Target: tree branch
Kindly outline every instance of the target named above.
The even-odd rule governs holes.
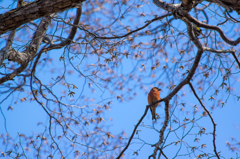
[[[183,10],[187,10],[189,11],[193,8],[193,4],[196,3],[192,1],[194,0],[182,0],[182,4],[180,5],[185,9]]]
[[[216,53],[231,53],[237,63],[240,69],[240,63],[235,53],[237,51],[235,50],[216,50],[211,48],[205,47],[203,47],[204,51],[208,51]]]
[[[234,53],[237,51],[235,50],[217,50],[207,47],[203,47],[204,51],[207,51],[217,53]]]
[[[127,149],[129,146],[131,142],[138,127],[146,115],[148,110],[150,106],[155,104],[156,103],[161,102],[164,100],[162,99],[158,101],[146,106],[146,108],[144,112],[144,113],[141,118],[138,122],[133,131],[132,134],[129,139],[127,144],[124,149],[123,149],[119,155],[116,159],[120,159],[123,154]]]
[[[149,159],[152,157],[155,159],[157,154],[157,152],[160,148],[159,147],[163,142],[164,137],[164,133],[167,127],[169,119],[169,100],[165,100],[164,103],[165,101],[165,118],[164,123],[161,130],[160,131],[160,139],[155,145],[151,145],[155,147],[154,152],[150,157],[149,155]],[[160,149],[160,154],[162,151]]]
[[[8,57],[12,52],[13,51],[14,53],[14,49],[12,49],[12,44],[15,36],[16,30],[17,29],[15,29],[11,31],[8,37],[8,39],[5,47],[3,47],[0,51],[0,66],[1,66],[3,61],[8,58]],[[17,8],[21,7],[22,1],[23,0],[19,0],[18,3]]]
[[[128,33],[124,35],[112,37],[101,37],[97,36],[93,33],[89,32],[88,30],[83,30],[86,31],[90,34],[92,35],[97,39],[117,39],[126,37],[136,32],[145,28],[153,22],[159,20],[160,20],[168,16],[170,16],[173,14],[165,14],[165,15],[158,17],[148,21],[145,21],[148,23],[143,26],[135,30],[131,31]],[[80,29],[82,29],[81,27]]]
[[[38,0],[24,6],[10,11],[1,15],[0,16],[0,35],[7,32],[8,31],[13,30],[24,24],[39,18],[43,17],[48,16],[53,13],[61,12],[68,9],[76,7],[78,4],[83,2],[86,0],[60,0],[56,1],[48,0]]]
[[[178,15],[175,14],[179,7],[180,9],[181,5],[180,3],[178,4],[172,4],[164,2],[161,0],[153,0],[153,2],[156,6],[161,8],[167,11],[172,13],[176,16]]]
[[[193,30],[193,26],[192,25],[187,19],[183,18],[182,20],[186,23],[188,32],[188,34],[190,38],[198,49],[198,51],[191,69],[190,70],[188,76],[180,83],[178,85],[172,92],[163,99],[161,99],[165,101],[165,119],[164,124],[160,132],[160,139],[156,145],[153,146],[157,147],[154,149],[154,153],[150,156],[149,157],[149,158],[153,157],[155,159],[156,157],[157,152],[158,148],[163,141],[163,137],[165,129],[166,129],[167,123],[169,116],[169,102],[172,97],[185,85],[189,83],[195,72],[197,68],[200,61],[201,57],[203,53],[203,48],[201,44],[198,39],[194,36]],[[168,110],[168,112],[166,111]]]
[[[227,0],[206,0],[210,2],[216,3],[216,4],[221,6],[227,10],[231,10],[229,11],[235,10],[239,13],[238,14],[240,13],[239,10],[240,7],[238,3],[237,2],[239,1],[235,1],[229,0],[231,1]],[[224,2],[224,1],[228,3],[226,5]]]
[[[169,158],[164,154],[164,153],[161,148],[158,147],[159,152],[160,151],[158,159],[160,159],[161,154],[167,159]]]
[[[189,85],[195,96],[196,97],[203,108],[207,113],[211,120],[213,124],[213,142],[214,152],[217,158],[220,159],[220,158],[217,152],[216,147],[216,142],[215,144],[216,137],[215,139],[216,133],[216,125],[213,119],[213,118],[207,109],[203,104],[200,99],[196,93],[196,91],[194,89],[193,84],[192,86],[191,82],[189,82]]]
[[[228,44],[236,46],[236,45],[240,43],[240,37],[238,38],[234,41],[230,39],[228,39],[220,27],[206,24],[199,21],[195,18],[190,15],[189,13],[185,12],[183,13],[184,17],[186,17],[189,21],[194,23],[195,24],[199,27],[205,28],[207,29],[211,29],[217,31],[220,35],[223,40]]]
[[[184,21],[187,25],[188,31],[188,35],[189,33],[190,38],[198,48],[198,51],[193,64],[190,70],[188,75],[183,81],[179,83],[175,89],[166,97],[164,97],[170,100],[184,85],[188,84],[191,79],[193,76],[197,68],[200,61],[201,57],[203,53],[203,48],[201,44],[198,40],[198,39],[194,37],[193,32],[192,24],[188,22],[185,19]]]
[[[75,19],[70,32],[68,38],[65,39],[65,40],[58,44],[55,44],[51,45],[43,50],[44,52],[47,51],[54,49],[59,49],[65,46],[70,44],[72,41],[77,31],[78,25],[81,17],[82,11],[82,6],[81,6],[77,8],[76,15]]]
[[[154,4],[159,7],[164,9],[165,10],[170,12],[173,13],[174,16],[179,18],[181,19],[185,17],[186,18],[191,22],[192,22],[198,26],[199,27],[210,29],[217,31],[220,35],[223,40],[227,43],[235,46],[240,43],[240,37],[234,41],[227,38],[226,36],[220,27],[206,24],[199,21],[195,18],[190,15],[187,10],[182,9],[180,4],[172,4],[164,2],[161,0],[153,0]]]
[[[239,67],[240,70],[240,62],[237,57],[234,51],[232,54],[237,63]]]
[[[43,38],[46,32],[51,21],[51,16],[50,16],[43,18],[40,23],[38,28],[35,33],[30,44],[29,48],[23,52],[27,54],[21,63],[22,63],[20,67],[15,70],[11,73],[1,78],[0,79],[0,84],[1,84],[7,81],[12,79],[20,73],[25,70],[28,65],[28,64],[35,56],[39,48]],[[14,58],[18,58],[19,57],[15,54],[11,55],[8,55],[11,57],[9,57],[12,61]],[[39,53],[45,52],[42,50]],[[16,57],[12,56],[15,55]],[[19,56],[21,56],[20,54]]]

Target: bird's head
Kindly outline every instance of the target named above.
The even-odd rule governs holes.
[[[157,87],[153,87],[152,90],[156,90],[160,92],[161,90],[161,89]]]

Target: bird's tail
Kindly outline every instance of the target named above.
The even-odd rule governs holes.
[[[153,119],[157,120],[156,119],[155,114],[156,108],[155,106],[151,106],[150,108],[152,116],[152,120],[155,120]]]

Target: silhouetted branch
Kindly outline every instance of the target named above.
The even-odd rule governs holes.
[[[191,22],[192,22],[198,26],[199,27],[205,28],[207,29],[211,29],[217,31],[220,35],[223,40],[227,43],[231,45],[234,45],[235,46],[240,43],[240,37],[238,38],[234,41],[230,39],[228,39],[220,27],[216,26],[203,23],[199,21],[195,18],[190,15],[190,14],[185,12],[184,16]]]
[[[67,9],[73,8],[77,6],[80,3],[84,2],[86,0],[63,0],[57,1],[47,0],[41,1],[43,0],[38,0],[16,9],[10,11],[0,15],[0,22],[1,20],[0,27],[0,35],[7,32],[8,31],[13,30],[24,24],[39,18],[43,17],[48,16],[53,13],[61,12]]]
[[[8,57],[12,52],[13,51],[12,46],[13,41],[15,36],[16,30],[15,28],[14,30],[12,30],[9,34],[7,41],[6,46],[1,49],[0,52],[0,66],[1,66],[3,61],[8,58]],[[23,0],[19,0],[18,3],[17,8],[21,7],[22,1]]]
[[[203,47],[204,51],[208,51],[216,53],[231,53],[233,56],[239,67],[240,69],[240,63],[235,53],[237,51],[235,50],[216,50],[211,48],[205,47]]]
[[[20,67],[15,70],[11,73],[1,78],[0,79],[0,84],[12,79],[20,73],[25,70],[25,69],[28,65],[28,64],[35,56],[39,48],[45,33],[46,33],[48,27],[51,21],[51,16],[50,16],[43,18],[40,23],[39,26],[34,35],[28,49],[24,52],[28,54],[27,58],[23,59],[24,61],[20,62],[22,63]],[[19,56],[17,55],[10,55],[11,57],[16,58]],[[42,52],[40,51],[39,53],[41,54]]]
[[[233,19],[235,22],[240,23],[240,21],[239,21],[234,18],[229,14],[228,10],[226,10],[227,13],[229,17]]]
[[[187,10],[185,10],[181,8],[181,4],[173,4],[164,2],[161,0],[153,0],[154,4],[159,7],[174,14],[174,16],[180,19],[185,18],[186,18],[191,22],[192,22],[198,26],[203,28],[210,29],[217,31],[225,42],[231,45],[233,45],[235,46],[240,43],[240,37],[234,41],[230,39],[228,39],[220,27],[206,24],[199,21],[195,18],[190,15]]]
[[[167,159],[169,158],[164,154],[164,153],[161,148],[158,148],[158,149],[160,152],[158,158],[159,159],[160,159],[161,155],[161,154]]]
[[[198,48],[198,51],[192,66],[187,77],[181,82],[177,85],[171,93],[165,97],[166,99],[170,100],[184,85],[188,84],[191,79],[193,76],[197,68],[203,53],[203,48],[201,44],[198,39],[194,37],[193,33],[192,29],[193,31],[191,23],[188,22],[184,20],[184,21],[187,25],[188,29],[188,33],[191,39]]]
[[[79,23],[81,17],[82,11],[82,6],[78,7],[80,8],[77,8],[75,20],[74,21],[70,32],[68,38],[67,38],[63,41],[61,43],[57,44],[50,45],[50,46],[44,49],[44,52],[47,51],[54,49],[59,49],[65,46],[70,44],[75,36],[78,27],[77,26]]]
[[[155,159],[156,157],[157,152],[158,148],[163,141],[164,133],[164,132],[166,128],[169,117],[169,100],[185,85],[189,83],[195,72],[197,68],[200,61],[201,57],[203,53],[203,48],[201,44],[197,38],[196,39],[193,32],[193,28],[192,25],[187,19],[183,19],[183,20],[186,24],[187,25],[188,33],[190,37],[190,38],[198,49],[198,52],[196,56],[193,64],[191,68],[187,77],[180,83],[177,86],[172,92],[163,99],[165,102],[165,119],[164,124],[160,132],[160,139],[157,144],[153,145],[157,148],[154,149],[154,153],[150,156],[149,155],[149,159],[152,157]]]
[[[232,54],[237,63],[239,67],[240,70],[240,63],[235,53],[233,52]]]
[[[157,148],[154,149],[154,153],[153,154],[149,156],[149,159],[152,157],[155,159],[156,159],[156,155],[158,150],[160,149],[159,147],[163,142],[164,137],[164,133],[167,127],[169,119],[169,100],[165,100],[164,103],[165,101],[165,118],[164,123],[160,131],[160,140],[154,145],[152,145],[153,148],[153,146]],[[160,152],[161,154],[161,149]]]
[[[158,101],[151,104],[152,105],[147,105],[145,110],[144,113],[141,118],[138,122],[136,126],[135,126],[131,136],[130,137],[127,144],[124,149],[123,149],[119,155],[116,159],[120,159],[120,158],[127,149],[129,146],[131,142],[138,127],[146,115],[148,110],[150,106],[155,104],[159,102],[162,102],[164,100],[162,99]]]
[[[192,84],[191,83],[190,81],[189,84],[189,85],[195,96],[196,97],[203,108],[207,113],[211,120],[213,124],[213,142],[214,152],[217,158],[220,159],[219,155],[218,154],[216,149],[216,145],[215,140],[216,140],[215,135],[216,137],[216,125],[213,118],[207,109],[203,104],[201,101],[201,100],[196,93],[196,92]]]
[[[101,37],[97,36],[93,33],[92,33],[87,30],[84,31],[86,31],[90,34],[92,35],[97,39],[114,39],[123,38],[128,36],[136,32],[145,28],[153,22],[159,20],[160,20],[164,18],[173,15],[171,14],[168,14],[161,16],[148,21],[146,22],[148,23],[143,26],[135,30],[131,31],[130,32],[126,34],[121,36],[107,37]]]

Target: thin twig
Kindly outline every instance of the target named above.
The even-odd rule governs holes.
[[[153,154],[149,156],[149,159],[152,157],[155,159],[156,157],[157,151],[159,150],[159,146],[163,143],[164,133],[167,127],[169,119],[169,100],[165,99],[165,118],[164,123],[161,130],[160,131],[160,139],[156,144],[152,145],[153,148],[153,146],[157,148],[154,149],[154,153]],[[161,149],[160,152],[161,154]]]
[[[213,142],[214,152],[217,158],[220,159],[219,155],[218,154],[216,149],[216,145],[215,140],[216,142],[216,136],[215,138],[216,134],[216,125],[213,118],[206,107],[205,107],[196,93],[196,92],[192,84],[191,83],[190,81],[189,84],[189,85],[195,96],[196,97],[203,108],[207,113],[211,120],[213,124]]]
[[[128,142],[124,149],[122,151],[116,159],[120,159],[120,158],[127,149],[131,142],[131,140],[132,140],[135,133],[137,129],[137,128],[140,124],[146,115],[148,110],[150,106],[146,106],[145,112],[144,113],[140,120],[138,122],[134,129],[132,134],[131,137],[130,137]]]
[[[168,14],[155,18],[146,22],[148,23],[143,26],[135,30],[131,31],[128,33],[120,36],[104,37],[97,36],[93,33],[89,32],[86,28],[85,32],[86,30],[89,34],[93,35],[96,39],[114,39],[123,38],[128,36],[136,32],[145,28],[153,22],[159,20],[163,19],[164,18],[173,15],[169,13]],[[84,28],[79,28],[82,29]]]
[[[125,147],[121,152],[117,158],[115,159],[120,159],[123,154],[127,149],[131,142],[138,127],[146,115],[148,110],[150,106],[155,104],[156,103],[161,102],[164,100],[162,99],[160,100],[155,102],[150,105],[147,105],[144,113],[141,118],[138,122],[133,131],[131,136],[128,141],[127,145]]]

